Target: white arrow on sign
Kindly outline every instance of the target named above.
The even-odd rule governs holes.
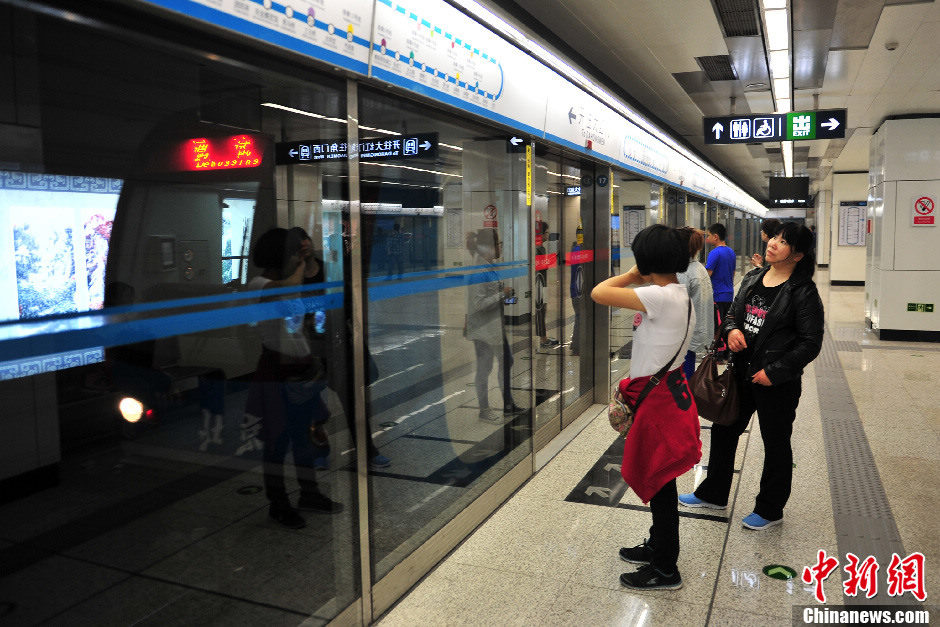
[[[432,145],[429,141],[426,141],[421,144],[419,146],[425,150],[431,149]]]
[[[523,138],[513,137],[508,141],[514,146],[517,146],[525,140],[521,139]]]
[[[720,139],[720,136],[724,129],[722,124],[717,122],[716,122],[712,128],[711,130],[712,130],[715,135],[715,139]]]
[[[293,157],[297,156],[298,152],[296,149],[291,149],[289,150],[289,154],[292,158]]]
[[[839,121],[834,118],[830,117],[830,119],[826,122],[821,123],[820,126],[828,128],[831,131],[840,125]]]
[[[605,488],[592,486],[587,488],[585,492],[586,496],[590,496],[594,494],[597,494],[605,498],[610,498],[611,490],[610,488]]]

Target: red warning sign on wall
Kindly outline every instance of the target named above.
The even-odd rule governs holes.
[[[913,201],[912,222],[912,226],[934,226],[936,218],[936,198],[925,194],[916,196]]]
[[[490,204],[485,207],[483,213],[483,219],[484,217],[483,226],[486,228],[497,228],[498,225],[497,216],[498,211],[495,205]]]

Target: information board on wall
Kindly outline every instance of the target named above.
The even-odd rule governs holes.
[[[628,246],[632,245],[634,238],[645,226],[644,213],[644,208],[636,208],[633,206],[625,206],[623,213],[623,245]]]
[[[867,201],[840,201],[839,212],[839,223],[838,246],[866,246]]]

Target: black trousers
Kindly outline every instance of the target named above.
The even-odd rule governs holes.
[[[727,505],[733,475],[733,467],[738,439],[747,427],[751,416],[756,408],[764,449],[764,461],[760,484],[760,489],[755,501],[754,512],[768,520],[777,520],[783,517],[783,511],[791,492],[793,459],[791,443],[792,426],[801,394],[801,379],[770,387],[754,384],[740,376],[738,381],[739,403],[739,416],[737,421],[730,426],[712,425],[707,477],[694,492],[698,498],[717,505]]]
[[[724,321],[733,302],[715,301],[713,312],[714,327],[719,337],[716,343],[716,350],[722,358],[727,359],[730,355],[730,351],[728,350],[726,341],[722,338],[719,332],[720,326]]]
[[[670,574],[676,572],[679,552],[679,527],[677,480],[673,479],[662,487],[651,499],[649,505],[652,513],[653,523],[650,529],[648,543],[653,552],[651,561],[651,565],[664,574]]]

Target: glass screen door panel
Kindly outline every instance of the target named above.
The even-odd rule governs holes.
[[[576,171],[573,165],[569,173],[579,175],[581,196],[571,198],[578,202],[566,202],[563,212],[563,239],[564,262],[563,295],[565,306],[565,345],[562,378],[562,401],[565,408],[570,407],[583,397],[592,393],[594,381],[593,303],[590,298],[590,290],[595,283],[595,248],[594,227],[596,211],[609,212],[610,181],[607,168],[595,168],[594,163],[581,163]],[[571,420],[574,416],[569,416],[563,422]]]
[[[533,291],[533,330],[535,351],[532,362],[536,404],[535,427],[537,431],[554,420],[557,426],[554,432],[560,431],[562,335],[562,304],[561,295],[563,258],[560,248],[562,221],[565,206],[572,201],[566,192],[577,185],[578,175],[565,169],[559,157],[552,155],[535,157],[533,189],[533,249],[535,272]]]

